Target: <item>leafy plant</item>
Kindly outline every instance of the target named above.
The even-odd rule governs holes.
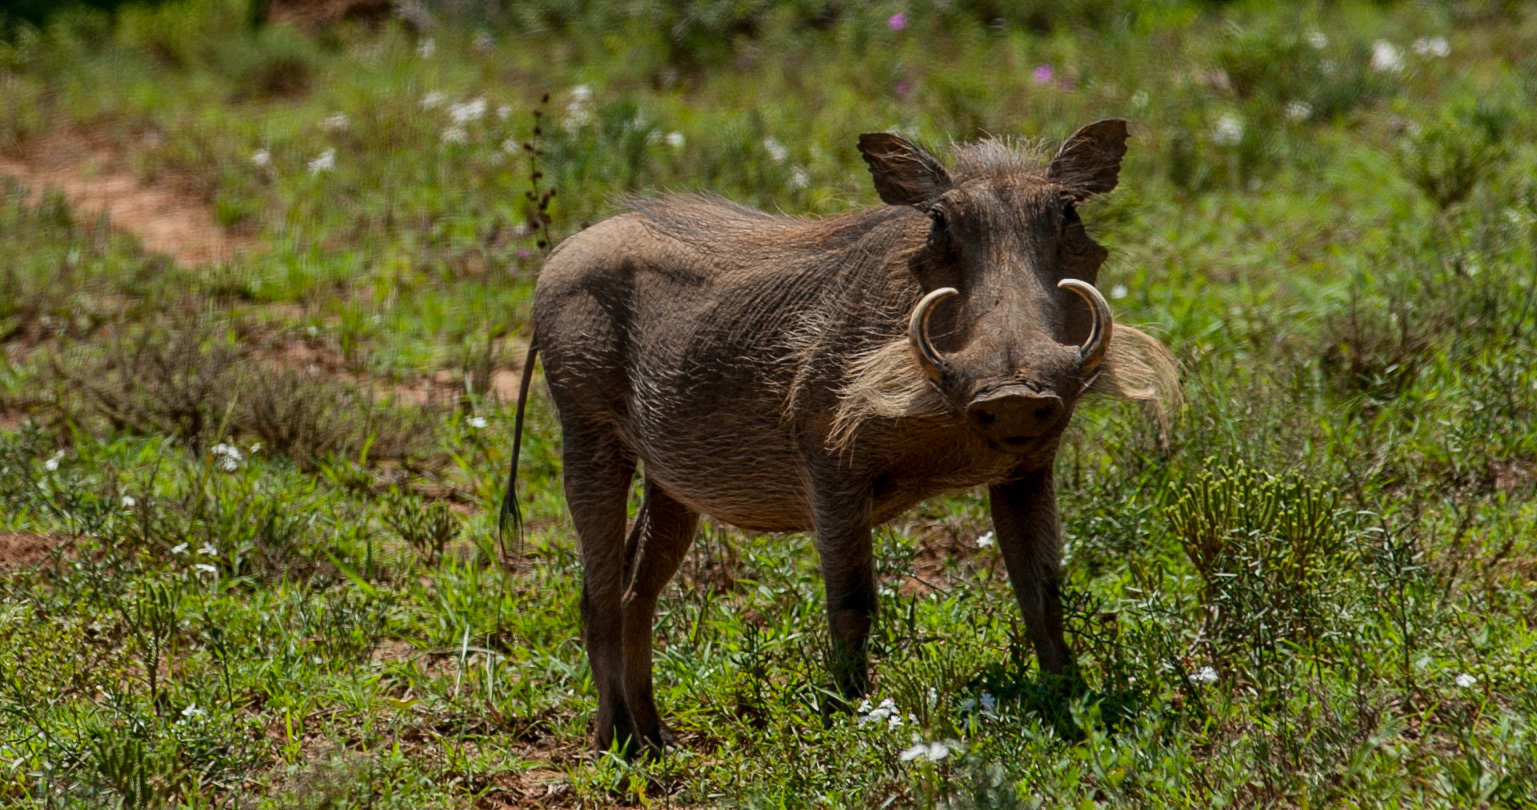
[[[1478,105],[1469,110],[1442,113],[1427,124],[1412,124],[1409,135],[1398,143],[1395,158],[1403,174],[1432,202],[1443,211],[1466,200],[1480,183],[1498,173],[1509,153],[1509,114],[1501,109]]]
[[[1167,510],[1171,527],[1201,580],[1201,599],[1205,636],[1223,659],[1244,652],[1257,669],[1266,669],[1286,642],[1325,642],[1351,607],[1343,601],[1357,553],[1334,493],[1319,483],[1312,483],[1299,475],[1274,476],[1240,463],[1204,472],[1179,492]]]
[[[392,490],[384,497],[385,509],[383,519],[402,540],[430,561],[438,560],[449,543],[457,537],[460,531],[460,524],[447,504],[441,501],[423,503],[421,499],[397,490]]]

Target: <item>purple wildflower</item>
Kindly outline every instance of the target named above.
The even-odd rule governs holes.
[[[904,29],[907,25],[907,15],[903,12],[899,12],[888,18],[887,23],[888,28],[895,31]]]
[[[1054,69],[1051,65],[1043,63],[1038,65],[1033,72],[1033,77],[1036,83],[1043,85],[1051,83],[1055,75]]]

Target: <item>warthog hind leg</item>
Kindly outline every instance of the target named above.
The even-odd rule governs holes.
[[[661,751],[664,747],[661,719],[654,700],[652,676],[653,624],[658,595],[674,575],[691,545],[698,520],[698,514],[677,501],[648,479],[645,486],[645,494],[626,548],[627,565],[626,588],[622,598],[623,620],[624,693],[637,741],[650,750]]]
[[[624,681],[622,601],[625,566],[626,502],[636,464],[635,456],[613,431],[604,427],[564,424],[564,479],[567,500],[578,536],[583,566],[583,589],[581,601],[585,642],[593,681],[599,693],[599,708],[595,725],[594,744],[601,751],[616,743],[629,751],[637,741],[625,700]]]

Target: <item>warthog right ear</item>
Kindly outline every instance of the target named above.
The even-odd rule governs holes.
[[[1072,198],[1080,201],[1094,195],[1109,192],[1116,187],[1122,159],[1126,151],[1127,123],[1124,119],[1106,119],[1084,126],[1071,135],[1062,145],[1049,164],[1048,178],[1064,187]]]
[[[950,187],[950,178],[944,166],[934,157],[919,147],[900,137],[889,133],[864,133],[859,136],[858,146],[873,176],[876,189],[884,202],[891,205],[914,205],[933,199]]]

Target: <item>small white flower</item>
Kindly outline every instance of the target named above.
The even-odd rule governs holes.
[[[323,152],[308,163],[308,169],[311,175],[317,175],[321,173],[333,170],[335,166],[336,152],[335,148],[328,148]]]
[[[567,116],[562,125],[569,131],[573,131],[590,123],[592,119],[592,105],[593,93],[590,87],[586,85],[578,85],[571,90],[570,97],[566,107]]]
[[[219,443],[212,448],[210,452],[218,458],[217,464],[226,472],[233,472],[239,469],[244,458],[243,453],[235,446],[223,443]]]
[[[489,52],[494,46],[495,42],[493,37],[488,31],[480,31],[475,36],[472,42],[472,47],[479,52]]]
[[[989,531],[976,538],[976,543],[979,548],[987,548],[992,547],[995,543],[995,532]]]
[[[199,573],[213,574],[217,574],[218,570],[216,566],[205,563],[197,563],[194,567]]]
[[[792,170],[791,176],[787,184],[791,189],[798,190],[803,189],[809,186],[810,180],[808,173],[802,167],[797,167]]]
[[[1311,117],[1313,110],[1312,106],[1307,102],[1299,100],[1295,100],[1288,103],[1285,108],[1284,113],[1287,118],[1292,121],[1297,122],[1305,121]]]
[[[945,742],[935,741],[927,744],[920,742],[904,750],[900,755],[900,760],[906,762],[921,758],[936,762],[941,760],[950,755],[951,749]]]
[[[1113,299],[1124,299],[1128,294],[1128,288],[1124,285],[1118,284],[1111,287],[1110,296]]]
[[[507,138],[502,141],[500,148],[508,154],[515,155],[519,153],[521,146],[515,139]]]
[[[224,443],[218,443],[211,449],[211,453],[238,461],[243,460],[243,453],[236,446]]]
[[[349,118],[343,113],[336,113],[324,119],[321,123],[322,130],[329,132],[341,131],[347,129],[349,125]]]
[[[1455,682],[1458,687],[1465,689],[1473,687],[1478,680],[1472,675],[1467,673],[1461,673],[1455,677]]]
[[[1308,32],[1305,37],[1309,45],[1316,49],[1324,49],[1328,44],[1328,37],[1321,31],[1315,29]]]
[[[993,712],[996,708],[996,698],[990,693],[984,691],[980,698],[980,703],[981,707],[984,712]]]
[[[1218,681],[1218,673],[1212,666],[1205,666],[1191,676],[1191,680],[1197,683],[1208,684]]]
[[[788,158],[788,150],[781,142],[771,136],[764,140],[762,144],[766,152],[775,163],[782,163]]]
[[[680,132],[675,131],[667,133],[662,140],[669,146],[675,148],[682,148],[685,143],[685,136]]]
[[[121,497],[121,505],[127,509],[132,509],[137,503],[136,499],[130,495],[125,495]]]
[[[216,556],[218,553],[218,549],[211,544],[206,543],[198,549],[198,553],[205,556]]]
[[[482,97],[478,97],[462,103],[449,105],[448,112],[450,119],[457,125],[463,125],[477,121],[484,116],[487,109],[487,101]]]
[[[435,40],[431,38],[426,38],[419,43],[416,50],[417,55],[421,58],[426,59],[430,59],[435,55],[436,49]]]
[[[898,715],[894,701],[890,698],[886,698],[874,709],[870,709],[868,700],[863,701],[859,709],[859,725],[864,725],[869,722],[879,723],[887,722],[890,728],[894,728],[901,725],[901,719]]]
[[[1138,90],[1131,96],[1130,101],[1131,106],[1136,109],[1140,109],[1145,108],[1148,104],[1150,99],[1148,94],[1144,91]]]
[[[1238,145],[1244,138],[1244,125],[1242,119],[1232,113],[1221,115],[1214,124],[1211,137],[1213,142],[1219,145],[1228,146]]]
[[[171,549],[172,553],[180,555],[186,554],[189,547],[189,543],[181,543]]]
[[[1419,55],[1440,58],[1448,57],[1450,53],[1449,43],[1445,37],[1436,36],[1417,39],[1412,45],[1414,52]]]
[[[205,716],[206,712],[194,704],[190,704],[181,711],[182,717],[189,719],[200,718]]]
[[[446,100],[446,96],[442,92],[434,91],[424,96],[420,102],[422,110],[429,110],[441,105]]]
[[[256,454],[260,452],[263,446],[261,442],[254,442],[249,446],[248,452],[252,454]]]
[[[1370,63],[1373,70],[1383,73],[1401,73],[1404,68],[1404,62],[1402,54],[1399,48],[1387,40],[1377,40],[1373,45]]]
[[[468,138],[468,133],[463,127],[453,126],[445,129],[442,133],[441,139],[444,144],[463,144],[467,142]]]
[[[467,419],[467,423],[471,428],[480,429],[487,427],[487,421],[484,417],[478,416],[473,416]]]
[[[65,452],[61,450],[44,462],[45,469],[51,472],[58,470],[61,460],[65,457]]]
[[[267,149],[263,148],[258,150],[251,155],[251,162],[258,167],[266,167],[271,165],[271,152]]]
[[[508,105],[499,105],[496,109],[496,114],[498,118],[505,121],[509,118],[512,112],[512,108]]]

